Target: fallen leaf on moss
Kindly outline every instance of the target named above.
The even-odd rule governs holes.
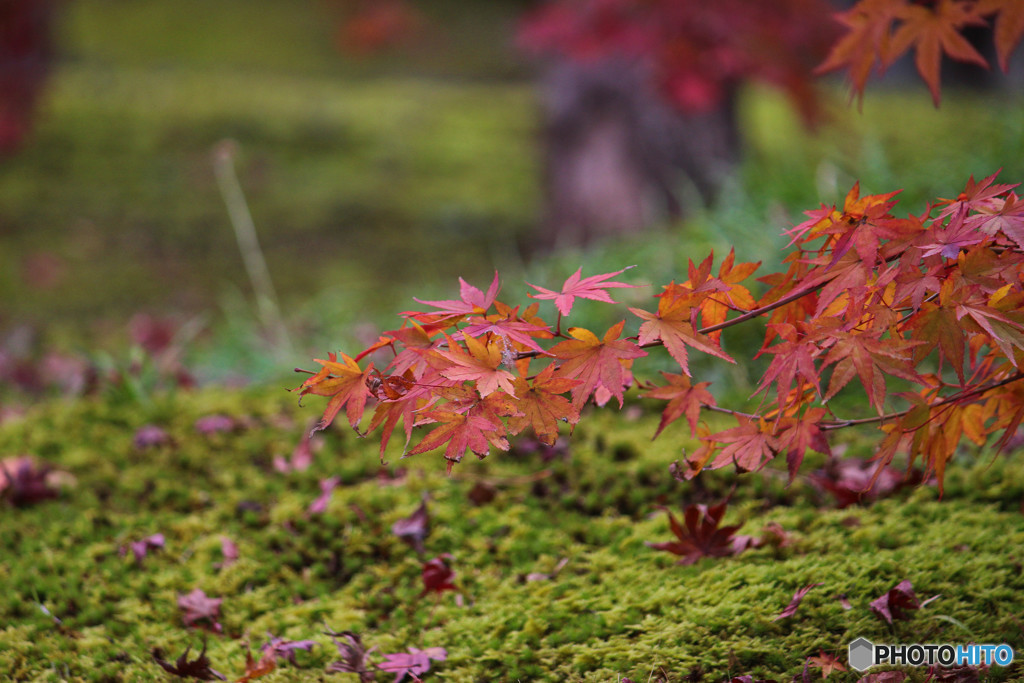
[[[130,550],[134,556],[137,565],[141,566],[144,559],[150,550],[159,550],[164,548],[165,544],[165,536],[161,533],[157,533],[140,540],[131,542],[128,546],[122,546],[120,550],[120,555],[124,556]]]
[[[422,650],[410,648],[408,653],[384,654],[385,662],[377,665],[379,669],[397,674],[393,683],[399,683],[406,675],[410,675],[414,680],[420,680],[420,676],[430,670],[430,660],[443,661],[448,657],[445,648],[435,647]]]
[[[812,484],[820,490],[830,492],[836,498],[836,507],[842,509],[858,503],[867,503],[890,495],[903,488],[915,486],[923,482],[923,472],[918,468],[914,468],[908,474],[895,467],[882,466],[881,471],[877,472],[878,465],[868,461],[836,458],[829,461],[825,467],[812,473],[809,478]]]
[[[691,565],[703,557],[724,557],[738,554],[754,545],[754,539],[749,536],[738,536],[734,534],[742,525],[719,527],[727,507],[726,502],[711,506],[699,505],[688,505],[683,508],[684,524],[680,523],[667,507],[657,506],[666,512],[669,518],[670,529],[678,540],[659,543],[646,542],[647,547],[672,553],[680,556],[679,565]]]
[[[857,683],[901,683],[906,680],[908,674],[898,671],[886,671],[868,675],[858,679]]]
[[[156,425],[148,424],[137,429],[133,438],[133,447],[137,450],[144,450],[170,443],[170,436],[164,429]]]
[[[20,456],[0,460],[0,500],[6,500],[16,507],[21,507],[57,497],[59,492],[56,484],[65,479],[70,483],[70,475],[56,470],[47,463],[38,461],[30,456]]]
[[[431,592],[441,593],[446,590],[457,590],[453,582],[455,573],[447,562],[452,559],[452,555],[446,553],[423,563],[422,576],[424,587],[420,597],[424,596]]]
[[[262,677],[270,673],[276,669],[276,659],[272,653],[265,651],[258,661],[254,659],[246,642],[246,666],[244,674],[236,680],[236,683],[245,683]]]
[[[262,652],[271,654],[275,659],[284,659],[291,664],[296,664],[295,657],[295,652],[301,650],[306,651],[310,651],[317,645],[316,641],[310,640],[289,641],[283,638],[274,636],[269,630],[267,634],[268,640],[261,648]]]
[[[392,533],[409,545],[421,556],[425,553],[424,541],[429,533],[430,523],[425,496],[413,513],[406,517],[400,519],[393,524],[391,528]]]
[[[331,664],[326,669],[327,673],[354,673],[358,675],[361,683],[372,683],[375,679],[375,675],[369,668],[368,656],[376,649],[376,645],[368,650],[363,645],[360,636],[350,630],[337,633],[329,629],[324,633],[331,637],[340,654],[342,659]],[[344,642],[338,640],[339,635]]]
[[[881,619],[892,625],[894,619],[899,620],[910,620],[909,612],[920,609],[921,605],[909,580],[904,580],[884,594],[870,603],[870,610]]]
[[[828,678],[834,672],[842,672],[847,670],[845,666],[832,654],[820,651],[819,656],[808,658],[808,662],[816,668],[820,669],[822,673],[822,678]]]
[[[233,540],[226,536],[221,536],[221,550],[223,557],[223,561],[214,565],[217,569],[224,569],[235,563],[239,557],[239,552],[237,544]]]
[[[793,616],[798,609],[803,599],[810,590],[824,584],[820,582],[808,585],[796,591],[787,607],[782,610],[772,621],[776,621]]]
[[[209,628],[217,633],[222,633],[222,626],[218,621],[223,598],[209,598],[202,589],[197,588],[187,594],[178,596],[178,605],[181,610],[184,623],[186,627],[197,625]]]
[[[163,659],[162,651],[158,648],[152,649],[151,654],[156,663],[169,673],[181,677],[202,680],[226,680],[225,676],[210,667],[211,662],[206,656],[206,643],[204,639],[203,647],[196,660],[187,661],[191,646],[187,647],[185,651],[173,664]]]
[[[340,482],[340,477],[334,476],[320,481],[321,494],[307,509],[308,515],[321,514],[326,511],[333,492]]]
[[[194,426],[197,432],[206,435],[229,432],[234,430],[237,426],[235,420],[227,416],[216,414],[202,417],[196,420]]]

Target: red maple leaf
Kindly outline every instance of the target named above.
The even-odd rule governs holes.
[[[820,74],[844,68],[848,69],[853,93],[859,97],[863,95],[867,79],[873,67],[879,60],[879,55],[887,52],[891,28],[898,6],[886,0],[863,0],[849,10],[835,17],[848,28],[848,32],[834,44],[826,60],[814,72]]]
[[[762,419],[755,420],[742,416],[737,416],[738,426],[713,435],[714,442],[722,446],[710,468],[715,469],[731,464],[739,471],[758,471],[780,451],[779,444],[771,425]]]
[[[873,338],[865,333],[858,334],[839,332],[833,334],[835,344],[823,360],[822,368],[835,364],[825,401],[829,400],[856,375],[860,378],[871,405],[881,414],[886,394],[885,374],[920,383],[924,382],[908,361],[907,353],[917,342]]]
[[[580,384],[582,380],[554,376],[557,364],[551,363],[530,382],[518,376],[515,381],[515,394],[518,400],[517,407],[522,414],[509,419],[508,426],[511,433],[517,434],[528,426],[532,427],[536,436],[542,443],[553,446],[558,437],[560,420],[575,426],[580,417],[579,412],[562,394],[570,391]]]
[[[581,279],[582,267],[567,279],[560,293],[527,283],[539,292],[539,294],[529,294],[532,298],[544,300],[550,299],[554,300],[556,307],[561,315],[568,316],[577,297],[608,303],[616,303],[605,290],[609,288],[633,288],[639,285],[630,285],[625,283],[606,280],[636,266],[630,266],[615,272],[592,276]]]
[[[657,543],[645,542],[648,547],[669,552],[680,556],[678,564],[689,565],[704,557],[723,557],[735,555],[750,547],[754,540],[748,536],[735,536],[735,532],[743,525],[719,526],[727,508],[727,503],[720,503],[709,507],[704,505],[688,505],[683,508],[684,524],[681,524],[668,508],[657,506],[668,514],[670,529],[677,539],[676,541]]]
[[[625,325],[624,320],[609,329],[601,340],[592,332],[583,328],[570,328],[567,333],[574,338],[558,343],[548,351],[562,362],[556,374],[557,377],[583,380],[572,389],[573,405],[577,409],[583,406],[595,391],[603,389],[617,398],[621,407],[623,403],[623,392],[629,376],[622,363],[648,354],[629,340],[618,340]]]
[[[807,409],[800,417],[786,417],[779,420],[775,430],[779,452],[785,451],[791,483],[794,479],[808,448],[826,455],[831,455],[831,449],[823,431],[819,425],[826,415],[825,409],[815,407]]]
[[[662,372],[663,377],[670,383],[665,386],[649,385],[650,389],[641,396],[645,398],[667,400],[668,404],[664,410],[658,427],[653,438],[657,437],[667,425],[683,416],[687,418],[692,434],[696,434],[699,415],[702,405],[715,405],[714,397],[707,390],[710,382],[701,382],[693,385],[689,377],[684,375]]]
[[[490,334],[516,342],[531,350],[543,354],[547,353],[538,344],[535,337],[551,338],[550,330],[547,326],[535,324],[515,318],[515,310],[506,316],[494,315],[484,318],[475,317],[468,320],[466,326],[457,334],[452,337],[458,340],[467,336],[480,337]],[[507,352],[512,353],[511,344]]]
[[[481,458],[488,455],[491,445],[507,452],[509,444],[505,436],[506,428],[500,417],[516,415],[514,400],[503,394],[493,394],[484,399],[477,400],[468,407],[462,407],[453,401],[439,408],[422,412],[419,424],[441,423],[424,437],[407,455],[414,455],[445,446],[445,456],[449,474],[455,462],[460,462],[466,451],[470,450]]]
[[[997,197],[1008,192],[1018,186],[1017,184],[993,184],[999,173],[999,170],[989,176],[976,182],[972,173],[963,191],[954,199],[940,199],[936,206],[946,206],[937,217],[940,221],[958,213],[964,208],[979,211],[984,211],[996,209],[1003,204]]]
[[[777,402],[778,410],[782,411],[787,398],[793,389],[795,381],[798,392],[806,385],[813,387],[816,393],[820,395],[820,388],[818,382],[818,370],[813,363],[820,352],[814,338],[798,334],[798,329],[803,330],[807,327],[801,323],[799,328],[789,323],[769,323],[770,333],[776,335],[782,340],[758,352],[758,356],[766,353],[774,356],[754,394],[768,390],[772,383],[776,384]]]
[[[920,609],[922,604],[918,599],[909,580],[905,580],[875,600],[870,603],[870,610],[881,619],[892,625],[894,619],[899,620],[907,620],[911,618],[909,612]]]
[[[441,593],[447,590],[458,590],[453,582],[455,573],[448,562],[454,558],[449,554],[445,553],[424,563],[422,567],[422,579],[424,587],[420,595],[422,597],[432,592]]]

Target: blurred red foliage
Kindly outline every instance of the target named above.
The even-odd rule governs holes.
[[[526,15],[517,37],[522,48],[535,53],[559,55],[578,62],[595,62],[611,58],[639,61],[649,67],[663,94],[685,113],[708,112],[722,105],[730,90],[742,80],[759,80],[781,88],[792,100],[806,120],[813,123],[818,113],[812,84],[814,67],[820,62],[837,36],[837,26],[831,14],[834,8],[825,0],[779,0],[771,3],[755,0],[555,0]]]
[[[51,60],[51,25],[53,0],[0,0],[0,155],[11,153],[17,149],[31,130],[32,118]]]

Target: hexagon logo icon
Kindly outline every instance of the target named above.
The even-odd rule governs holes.
[[[874,644],[864,638],[858,638],[849,644],[848,649],[848,662],[850,667],[858,671],[863,671],[869,668],[873,665],[874,655]]]

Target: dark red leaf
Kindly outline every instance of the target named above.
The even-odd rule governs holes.
[[[169,673],[184,678],[194,678],[200,680],[227,680],[224,676],[210,667],[210,662],[206,655],[206,643],[204,639],[203,647],[197,658],[192,661],[187,661],[191,646],[187,647],[185,651],[173,664],[163,659],[162,651],[158,648],[154,648],[151,654],[156,663]]]
[[[423,597],[431,592],[441,593],[446,590],[457,590],[453,582],[455,573],[451,568],[448,561],[453,559],[450,554],[445,553],[424,563],[422,569],[422,577],[424,588],[419,597]]]
[[[0,460],[0,500],[6,500],[16,507],[21,507],[57,497],[59,491],[52,485],[55,475],[59,474],[48,463],[38,462],[30,456],[21,456]]]
[[[909,612],[919,609],[921,605],[909,580],[904,580],[895,587],[870,603],[870,610],[881,619],[892,625],[894,619],[899,620],[910,620]]]
[[[325,633],[331,637],[341,655],[342,659],[331,664],[325,669],[329,673],[354,673],[358,675],[361,683],[372,683],[376,677],[370,669],[368,657],[377,647],[373,647],[368,650],[363,646],[360,636],[350,631],[345,631],[338,633],[329,630]],[[339,635],[344,642],[338,640]]]
[[[893,467],[882,466],[879,473],[879,466],[871,462],[852,459],[831,459],[824,468],[816,471],[810,475],[810,482],[821,490],[829,492],[837,499],[836,507],[842,509],[860,502],[868,502],[885,497],[905,487],[919,485],[922,481],[923,473],[916,468],[907,473]]]
[[[735,536],[735,532],[741,525],[718,527],[724,516],[727,504],[721,503],[710,507],[703,505],[688,505],[683,508],[685,525],[680,523],[668,508],[658,506],[668,514],[671,530],[678,540],[664,543],[645,543],[650,547],[658,550],[662,550],[681,556],[677,564],[687,565],[692,564],[703,557],[725,557],[735,555],[754,545],[754,540],[749,536]]]
[[[774,622],[794,615],[798,609],[803,599],[810,590],[824,584],[819,582],[808,585],[796,591],[787,607],[782,610],[777,616],[773,618]]]

